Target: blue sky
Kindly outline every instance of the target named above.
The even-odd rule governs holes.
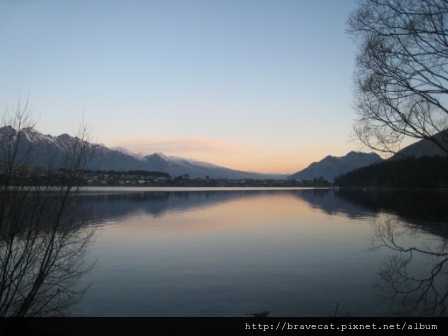
[[[352,84],[356,46],[345,32],[348,14],[356,8],[355,0],[323,0],[269,1],[265,0],[215,1],[211,0],[157,1],[58,1],[54,0],[18,1],[0,0],[0,105],[4,110],[15,107],[20,96],[23,101],[29,99],[32,114],[38,120],[37,129],[45,134],[74,134],[83,118],[92,130],[93,140],[110,147],[121,146],[146,154],[157,152],[201,160],[235,169],[276,173],[293,173],[328,155],[341,156],[352,150],[359,150],[356,144],[349,141],[349,134],[354,120]]]

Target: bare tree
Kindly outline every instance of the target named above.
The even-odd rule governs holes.
[[[21,108],[20,102],[16,110],[6,111],[1,130],[0,149],[0,317],[16,317],[13,323],[21,323],[24,318],[39,316],[60,316],[65,314],[80,297],[85,289],[75,286],[81,276],[91,269],[92,265],[85,262],[85,254],[94,234],[94,228],[86,226],[89,209],[80,194],[79,175],[92,154],[87,139],[89,130],[83,125],[78,135],[70,145],[70,151],[66,152],[62,158],[49,157],[47,167],[33,165],[34,144],[24,141],[35,125],[31,120],[28,104]],[[0,324],[0,329],[14,327],[11,323],[5,326]],[[63,168],[63,176],[57,168]]]
[[[448,154],[448,57],[448,0],[360,0],[358,9],[349,16],[348,31],[357,41],[359,49],[356,61],[356,70],[354,78],[355,106],[358,117],[353,132],[354,138],[369,148],[388,154],[397,153],[404,138],[428,139]],[[442,131],[442,136],[432,137]]]
[[[386,155],[397,154],[404,139],[426,139],[439,148],[442,153],[448,154],[448,0],[360,0],[358,8],[348,18],[348,31],[358,44],[358,51],[354,77],[355,109],[358,117],[353,128],[353,138],[368,148],[381,152]],[[379,287],[386,298],[390,298],[392,313],[407,315],[418,314],[427,316],[445,315],[448,291],[440,289],[437,283],[441,277],[446,276],[448,255],[445,241],[436,249],[432,246],[405,246],[401,240],[403,222],[394,217],[385,219],[374,224],[374,244],[372,248],[386,247],[397,253],[386,260],[379,272]],[[411,271],[411,266],[420,255],[431,259],[431,266],[426,276],[415,276]],[[417,202],[429,198],[437,202],[444,201],[443,193],[405,192]],[[439,176],[434,176],[433,185],[438,186]],[[424,213],[429,219],[432,213]],[[413,181],[405,181],[409,184]]]

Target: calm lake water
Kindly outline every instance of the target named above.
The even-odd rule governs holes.
[[[392,300],[383,298],[391,296],[390,280],[413,288],[413,280],[399,278],[405,273],[419,280],[428,278],[432,265],[441,257],[416,252],[404,267],[398,256],[408,256],[385,246],[372,251],[380,242],[374,233],[386,228],[385,223],[393,224],[396,243],[402,247],[418,247],[424,250],[446,251],[446,224],[430,222],[405,213],[406,208],[392,208],[402,196],[391,192],[375,193],[370,191],[285,189],[211,189],[91,188],[86,191],[87,199],[92,205],[92,223],[98,226],[95,241],[89,251],[88,259],[96,260],[96,267],[82,278],[80,285],[91,285],[72,315],[87,316],[244,316],[248,312],[270,310],[270,316],[344,316],[378,316],[392,314],[410,315],[409,306],[415,298],[401,296]],[[446,293],[447,279],[446,274],[434,279],[428,286],[429,299],[437,300],[437,293]],[[418,313],[426,309],[418,299],[411,311]]]

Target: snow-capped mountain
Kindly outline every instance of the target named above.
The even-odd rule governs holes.
[[[167,156],[161,153],[155,153],[144,157],[147,165],[147,170],[167,172],[172,176],[177,176],[185,174],[188,174],[190,178],[203,178],[207,176],[211,178],[247,179],[257,179],[284,178],[280,175],[266,174],[238,171],[204,162],[200,161],[172,156]]]
[[[123,147],[117,146],[119,147],[113,147],[109,149],[114,150],[120,152],[124,154],[132,157],[140,161],[144,161],[145,160],[143,155],[134,153],[128,149]]]
[[[168,173],[173,177],[188,174],[190,178],[204,178],[208,176],[212,178],[245,179],[252,179],[284,178],[284,175],[264,174],[234,170],[200,161],[171,156],[167,156],[161,153],[156,153],[145,156],[133,153],[127,149],[122,147],[109,148],[101,144],[88,143],[89,151],[93,152],[93,158],[88,162],[85,168],[92,170],[109,170],[122,171],[137,170],[156,171]],[[70,144],[76,139],[67,134],[63,134],[55,137],[51,135],[44,135],[36,130],[31,128],[22,129],[23,135],[20,139],[20,149],[17,159],[24,157],[28,148],[33,148],[32,152],[30,165],[47,166],[50,161],[55,168],[63,156],[70,148]],[[8,159],[6,157],[8,144],[11,138],[17,136],[16,131],[10,126],[0,128],[0,160]]]

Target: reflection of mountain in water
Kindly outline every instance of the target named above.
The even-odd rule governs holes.
[[[448,222],[448,216],[445,208],[446,198],[436,197],[422,194],[418,196],[404,192],[389,190],[365,191],[354,189],[343,189],[336,191],[325,189],[291,190],[209,190],[191,191],[187,190],[177,191],[133,191],[111,192],[106,191],[99,193],[86,194],[92,206],[92,221],[101,222],[123,218],[140,213],[149,214],[156,217],[169,213],[190,211],[200,208],[204,208],[241,199],[278,195],[291,196],[305,201],[312,207],[320,210],[330,215],[341,214],[353,219],[372,215],[379,212],[384,212],[396,215],[408,222],[419,226],[424,224],[425,230],[440,235],[446,235],[446,228],[439,225],[431,225],[432,222]]]
[[[332,190],[317,189],[313,190],[212,190],[190,191],[186,190],[180,191],[143,191],[90,193],[86,194],[92,205],[92,220],[96,222],[102,222],[119,218],[123,218],[140,213],[145,213],[157,217],[162,216],[167,213],[191,211],[200,208],[204,208],[241,199],[279,195],[294,197],[307,202],[313,207],[321,210],[329,214],[343,213],[352,218],[370,215],[372,214],[362,206],[353,204],[335,196]]]
[[[445,308],[446,292],[444,285],[445,267],[438,276],[438,265],[446,265],[446,254],[447,220],[446,199],[437,194],[420,191],[418,194],[394,190],[374,190],[342,189],[338,191],[326,189],[293,190],[289,189],[279,190],[266,189],[262,190],[172,190],[149,191],[136,188],[128,191],[107,189],[97,192],[86,192],[85,196],[92,206],[92,221],[96,223],[111,221],[118,222],[122,219],[141,214],[159,217],[179,212],[193,211],[226,203],[243,201],[249,199],[267,198],[258,204],[265,206],[272,196],[274,206],[276,197],[296,201],[298,209],[308,211],[303,201],[310,207],[333,216],[343,216],[365,223],[365,218],[372,219],[372,230],[376,235],[372,241],[374,248],[383,248],[390,253],[378,270],[377,294],[384,299],[388,299],[394,314],[415,315],[424,314],[431,316],[431,309],[428,314],[425,306],[408,309],[409,303],[429,302],[438,310]],[[436,244],[426,245],[427,241],[418,242],[416,246],[431,246],[427,249],[410,250],[413,253],[406,253],[413,245],[421,232],[436,235],[443,239],[429,239]],[[392,224],[397,223],[398,231],[388,231],[387,220]],[[434,253],[434,247],[440,248],[441,253]],[[407,232],[405,236],[400,235],[402,228]],[[404,245],[394,245],[396,241]],[[426,239],[428,235],[420,236]]]
[[[144,191],[96,194],[91,195],[87,194],[92,205],[92,220],[96,222],[104,222],[112,219],[123,218],[140,213],[145,213],[157,217],[162,216],[167,213],[191,211],[199,208],[203,208],[240,199],[265,196],[276,194],[289,194],[294,191],[265,190],[267,191],[249,190],[230,190],[190,191],[186,190],[184,191]]]
[[[363,207],[373,212],[385,212],[399,217],[404,221],[428,232],[444,237],[448,238],[448,229],[446,225],[448,222],[447,194],[436,190],[370,190],[364,191],[360,189],[342,189],[335,195],[345,202]]]
[[[330,189],[314,189],[312,190],[304,190],[295,194],[295,196],[308,202],[311,207],[321,210],[330,215],[343,214],[350,218],[357,218],[372,215],[373,211],[362,204],[358,204],[350,202],[337,196],[339,195]]]

